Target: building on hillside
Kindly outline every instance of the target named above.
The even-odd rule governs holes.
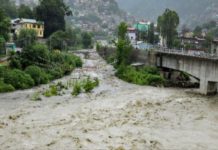
[[[218,39],[214,39],[211,46],[211,53],[217,55],[218,55]]]
[[[134,28],[128,28],[127,35],[128,33],[128,37],[132,44],[135,44],[136,42],[137,35],[136,34],[136,29]]]
[[[205,39],[204,38],[192,37],[188,37],[183,36],[179,37],[182,47],[186,49],[189,49],[202,50],[204,42],[205,42]]]
[[[40,21],[36,21],[35,19],[30,19],[19,18],[11,20],[11,25],[12,33],[18,35],[19,35],[19,32],[23,29],[32,29],[36,31],[38,39],[39,38],[43,38],[44,36],[44,22]]]
[[[140,21],[142,22],[138,22],[133,25],[133,28],[135,28],[137,35],[136,33],[137,40],[145,40],[148,34],[148,33],[150,26],[151,23],[150,22]]]
[[[149,28],[150,28],[150,24],[152,23],[148,22],[140,21],[142,22],[139,22],[133,25],[135,26],[133,26],[137,31],[142,32],[148,32]]]

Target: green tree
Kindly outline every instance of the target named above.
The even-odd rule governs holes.
[[[200,26],[196,26],[193,32],[194,32],[194,36],[200,37],[202,33],[202,28]]]
[[[45,37],[48,37],[53,33],[59,30],[65,30],[65,15],[70,15],[72,14],[68,7],[65,4],[63,0],[40,0],[40,4],[35,8],[36,14],[37,19],[45,22]]]
[[[47,43],[49,47],[50,50],[55,50],[55,49],[59,50],[63,50],[64,48],[64,43],[66,38],[66,34],[65,32],[60,30],[61,31],[57,31],[52,34],[49,38],[48,42]]]
[[[151,23],[148,33],[148,42],[152,44],[156,43],[155,42],[155,40],[154,29],[155,31],[154,27],[154,23]]]
[[[50,60],[50,54],[48,49],[46,45],[40,44],[35,44],[24,48],[21,54],[21,63],[23,68],[27,68],[25,67],[32,65],[36,65],[40,67],[51,67],[49,66]]]
[[[19,34],[18,37],[17,42],[15,43],[19,44],[17,45],[23,48],[24,47],[26,47],[32,45],[36,42],[37,38],[37,34],[35,30],[31,29],[22,29]]]
[[[76,31],[71,28],[72,27],[67,27],[65,33],[66,31],[66,38],[67,38],[66,42],[68,46],[76,46],[77,44],[81,44],[80,43],[78,40]]]
[[[203,48],[204,48],[209,52],[211,52],[211,45],[213,40],[213,36],[212,33],[208,33],[205,38],[205,42],[203,44]]]
[[[179,24],[179,17],[177,13],[176,12],[169,9],[166,9],[162,16],[159,16],[158,19],[158,29],[163,37],[166,41],[166,46],[170,48],[174,47],[173,46],[174,39],[176,38],[177,32],[177,28]]]
[[[0,0],[0,10],[3,10],[5,12],[6,16],[11,17],[9,18],[13,18],[17,17],[17,7],[16,9],[15,3],[14,3],[10,0]]]
[[[4,38],[0,36],[0,54],[5,54],[5,39]]]
[[[78,43],[77,34],[72,28],[67,28],[66,31],[64,31],[60,30],[53,33],[49,38],[47,42],[47,46],[48,45],[50,50],[59,49],[57,50],[62,50],[66,49],[70,47],[77,46],[77,44],[81,44],[80,43],[79,41]],[[81,34],[80,32],[79,34]]]
[[[5,14],[1,8],[0,11],[0,36],[6,40],[6,41],[9,40],[9,34],[8,34],[10,31],[10,20]]]
[[[87,32],[83,32],[82,35],[82,43],[84,48],[91,48],[92,44],[92,38],[91,34]]]
[[[18,9],[18,14],[19,18],[34,18],[34,14],[30,7],[27,6],[22,4]]]
[[[116,48],[117,46],[116,53],[117,66],[124,65],[128,65],[130,63],[129,60],[132,49],[132,47],[129,40],[128,39],[126,35],[127,33],[127,27],[128,27],[126,23],[122,22],[118,27],[118,43],[116,43]]]
[[[118,27],[118,39],[126,40],[126,35],[128,27],[128,26],[125,22],[121,22],[119,26]]]

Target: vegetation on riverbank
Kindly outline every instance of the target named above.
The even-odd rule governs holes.
[[[96,45],[96,48],[100,56],[101,56],[109,63],[113,64],[116,69],[116,73],[115,75],[119,78],[130,83],[141,85],[161,86],[165,84],[165,79],[161,76],[159,71],[158,68],[145,66],[142,68],[136,68],[130,65],[136,61],[139,54],[139,51],[133,48],[130,43],[127,36],[127,26],[125,23],[121,23],[118,28],[118,41],[119,42],[115,43],[116,48],[115,49],[111,48],[103,47],[99,44]]]
[[[88,77],[88,78],[80,82],[76,82],[73,87],[73,90],[71,94],[74,96],[76,96],[83,92],[84,91],[86,93],[90,93],[95,87],[99,86],[99,81],[96,77],[96,79],[90,79],[90,77]]]
[[[80,58],[74,55],[58,51],[49,51],[46,45],[40,44],[35,44],[24,48],[22,52],[17,54],[13,53],[10,60],[9,66],[0,67],[0,77],[1,81],[0,84],[1,88],[0,92],[7,92],[19,89],[25,89],[42,84],[45,84],[55,79],[60,78],[71,73],[76,67],[82,67],[82,62]]]
[[[138,69],[135,68],[131,66],[119,66],[118,70],[117,68],[116,76],[123,80],[128,82],[131,83],[141,85],[145,85],[160,86],[164,85],[165,81],[163,77],[160,76],[160,73],[158,69],[154,67],[145,67]]]

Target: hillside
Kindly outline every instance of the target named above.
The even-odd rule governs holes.
[[[87,31],[91,31],[100,36],[112,35],[114,32],[117,26],[121,21],[126,20],[126,13],[120,9],[116,1],[114,0],[64,0],[66,4],[70,7],[73,13],[73,17],[67,17],[68,23],[75,27],[77,27]],[[17,5],[24,4],[28,4],[29,6],[33,6],[37,4],[39,0],[13,0],[16,4]]]
[[[102,35],[106,33],[113,34],[113,33],[117,26],[121,21],[126,19],[126,16],[125,12],[120,10],[118,5],[116,1],[114,0],[66,0],[66,2],[71,8],[73,12],[73,16],[71,19],[71,23],[75,26],[90,31],[92,31],[100,35]]]
[[[218,20],[218,1],[216,0],[133,0],[116,0],[121,8],[130,13],[140,18],[156,21],[157,17],[167,8],[169,8],[177,11],[181,19],[181,25],[186,24],[192,27],[198,24],[201,24],[205,22],[213,19],[214,20]]]

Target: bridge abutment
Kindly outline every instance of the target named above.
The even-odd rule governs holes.
[[[157,66],[160,67],[172,69],[185,72],[199,79],[200,81],[200,93],[205,95],[218,93],[217,92],[218,86],[218,57],[216,60],[215,58],[199,57],[192,56],[179,54],[175,53],[164,53],[159,52],[157,55]]]
[[[200,93],[206,95],[210,94],[214,94],[217,93],[217,87],[218,87],[216,82],[212,82],[202,79],[200,81]]]

